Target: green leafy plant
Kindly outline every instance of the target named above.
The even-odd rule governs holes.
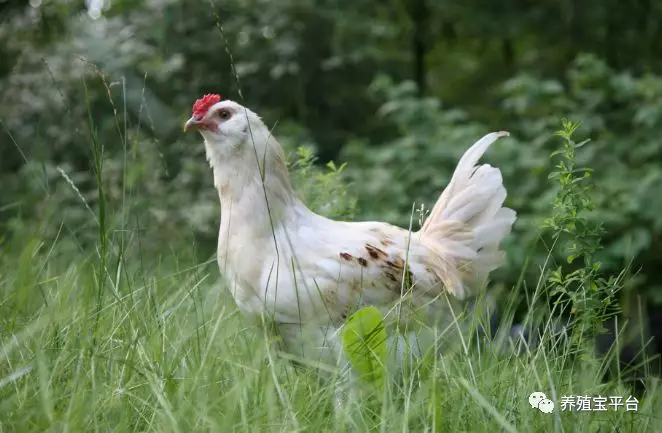
[[[304,146],[299,146],[296,150],[295,158],[291,165],[293,169],[293,178],[299,192],[313,210],[327,217],[342,218],[353,218],[357,209],[357,201],[352,195],[343,173],[347,163],[338,166],[331,160],[326,165],[326,170],[316,165],[317,159],[311,148]]]
[[[600,324],[609,313],[614,314],[615,295],[618,288],[617,279],[613,278],[606,280],[600,276],[601,263],[595,259],[595,253],[601,249],[601,237],[604,231],[601,223],[586,215],[596,208],[592,198],[591,168],[577,166],[577,150],[588,143],[588,139],[577,143],[572,139],[573,133],[579,128],[580,123],[563,119],[563,128],[553,135],[563,138],[563,147],[551,153],[552,157],[560,157],[554,171],[549,175],[549,179],[556,181],[559,187],[553,202],[553,215],[544,221],[543,227],[551,230],[554,244],[559,246],[567,263],[571,265],[581,259],[578,269],[567,271],[560,265],[550,273],[548,279],[551,295],[559,295],[560,302],[568,302],[575,319],[575,326],[579,326],[583,332],[575,333],[576,338],[587,338],[592,336],[601,329]]]
[[[342,335],[342,344],[353,368],[365,382],[373,385],[378,389],[382,389],[385,381],[385,366],[387,354],[386,340],[387,336],[382,313],[376,307],[370,306],[358,310],[349,317],[343,328]]]

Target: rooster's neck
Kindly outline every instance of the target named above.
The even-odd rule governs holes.
[[[273,226],[291,224],[303,205],[300,201],[291,185],[287,168],[284,162],[279,159],[268,162],[265,171],[262,161],[258,162],[255,158],[248,158],[241,163],[229,160],[210,160],[214,175],[214,184],[218,192],[221,206],[222,219],[231,219],[236,222],[241,221],[245,226],[262,235],[266,229],[270,231]]]

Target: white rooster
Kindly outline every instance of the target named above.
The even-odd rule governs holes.
[[[298,198],[290,182],[283,149],[257,114],[237,103],[209,94],[194,103],[192,117],[185,123],[184,130],[197,130],[203,136],[208,160],[213,171],[214,184],[219,194],[222,213],[217,256],[220,269],[239,308],[246,315],[265,315],[274,321],[289,350],[303,357],[334,363],[343,358],[338,334],[349,313],[362,306],[374,305],[388,317],[397,316],[391,312],[398,305],[397,321],[401,323],[423,315],[431,326],[448,316],[446,294],[461,300],[474,292],[504,259],[499,244],[510,232],[517,213],[503,206],[506,194],[499,169],[486,165],[475,165],[489,146],[506,132],[490,133],[479,140],[462,156],[448,186],[443,192],[419,231],[413,232],[382,222],[345,222],[328,219],[313,212]],[[403,336],[394,336],[388,344],[402,340]]]

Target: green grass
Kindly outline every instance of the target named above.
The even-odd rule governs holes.
[[[567,347],[544,336],[541,348],[518,356],[499,343],[455,351],[434,360],[427,374],[388,383],[382,394],[359,398],[351,394],[342,412],[333,412],[334,387],[279,357],[272,340],[259,326],[242,318],[221,284],[215,262],[195,263],[188,248],[174,248],[151,261],[137,253],[118,254],[120,242],[108,237],[108,257],[102,262],[96,254],[72,256],[60,253],[58,245],[42,244],[40,239],[14,239],[3,244],[0,273],[0,432],[55,431],[181,432],[200,431],[525,431],[653,431],[662,428],[660,392],[641,400],[637,414],[623,411],[542,414],[528,405],[528,394],[542,390],[558,404],[562,395],[629,395],[631,391],[615,382],[600,384],[601,366],[596,360],[574,358]]]

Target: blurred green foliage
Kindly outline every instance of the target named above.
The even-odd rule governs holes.
[[[199,138],[180,134],[192,102],[203,92],[216,92],[245,104],[262,115],[291,155],[298,187],[315,209],[330,216],[385,220],[408,227],[413,202],[431,205],[448,180],[461,153],[484,133],[501,128],[511,132],[511,138],[498,141],[485,159],[501,168],[509,193],[508,204],[520,213],[514,236],[508,239],[509,263],[494,276],[507,284],[515,284],[528,258],[527,278],[535,282],[549,249],[550,234],[538,229],[550,214],[557,186],[547,178],[555,163],[548,156],[560,143],[553,135],[564,116],[583,123],[576,140],[592,139],[577,155],[579,165],[594,167],[591,219],[602,222],[604,249],[595,254],[604,272],[618,272],[634,260],[637,276],[628,280],[633,287],[662,303],[661,243],[662,198],[657,185],[662,179],[662,57],[662,5],[648,0],[625,3],[601,0],[551,2],[469,0],[464,2],[420,0],[395,1],[233,0],[215,3],[177,0],[105,1],[101,17],[93,20],[83,1],[0,1],[0,183],[0,235],[11,237],[40,230],[76,251],[89,251],[96,238],[97,191],[94,175],[92,136],[102,147],[105,164],[103,179],[113,225],[133,230],[110,235],[141,239],[141,248],[154,252],[193,240],[206,255],[215,247],[219,208]],[[351,180],[351,194],[343,185]]]

